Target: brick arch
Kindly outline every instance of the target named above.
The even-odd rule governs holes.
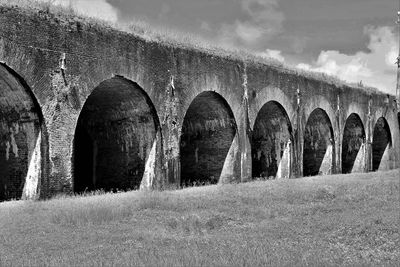
[[[373,131],[372,146],[372,162],[373,166],[372,167],[373,171],[379,170],[382,162],[390,160],[384,156],[392,146],[392,139],[390,127],[385,117],[379,117],[376,121],[374,125]]]
[[[163,111],[161,103],[165,102],[165,93],[162,87],[156,87],[153,80],[142,72],[129,70],[117,65],[116,64],[115,69],[110,68],[97,70],[98,71],[89,70],[81,76],[77,82],[71,86],[70,91],[76,90],[77,91],[79,106],[76,108],[78,116],[81,111],[85,102],[97,87],[104,81],[117,78],[136,84],[146,95],[146,96],[153,105],[156,112],[161,119]]]
[[[364,125],[359,115],[355,113],[351,113],[347,118],[343,129],[342,148],[342,173],[360,172],[364,170],[365,160],[364,158],[365,154],[363,151],[365,148],[365,141],[366,137]]]
[[[303,120],[305,123],[308,119],[311,113],[316,109],[321,109],[325,112],[329,119],[332,125],[333,131],[334,133],[338,132],[336,124],[334,123],[336,120],[335,112],[333,108],[332,109],[332,105],[324,96],[318,95],[317,95],[310,98],[308,98],[304,104],[303,113]],[[303,124],[304,128],[305,124]]]
[[[107,191],[137,189],[141,186],[145,173],[154,172],[154,170],[148,170],[150,161],[154,161],[156,147],[160,145],[161,139],[160,122],[155,108],[147,93],[136,83],[120,76],[116,76],[102,82],[91,91],[82,108],[76,126],[73,145],[73,188],[75,192],[102,189]]]
[[[292,125],[288,115],[284,107],[278,101],[267,101],[260,110],[255,120],[252,133],[251,147],[252,153],[252,177],[275,177],[277,178],[290,177],[293,148],[293,134]]]
[[[344,129],[347,119],[351,114],[355,114],[358,116],[362,123],[364,127],[365,128],[367,124],[367,117],[366,115],[367,111],[367,107],[363,107],[359,104],[354,102],[350,104],[346,110],[343,115],[343,120],[340,126],[341,129]]]
[[[234,140],[237,134],[237,124],[231,107],[222,95],[213,91],[204,91],[196,96],[192,101],[187,109],[182,123],[182,127],[180,137],[180,155],[181,167],[180,180],[181,186],[189,186],[197,184],[211,184],[219,182],[223,174],[223,170],[228,160],[231,148],[234,144]]]
[[[250,125],[254,126],[255,121],[258,114],[265,104],[270,101],[274,101],[280,104],[285,111],[291,121],[292,121],[295,116],[295,111],[293,107],[292,100],[286,95],[284,91],[276,87],[267,87],[257,92],[257,96],[252,100],[252,104],[249,108],[249,117]]]
[[[45,161],[47,144],[46,143],[47,137],[43,120],[43,115],[39,104],[33,92],[22,77],[4,63],[0,63],[0,201],[11,199],[33,199],[39,197],[41,188],[39,186],[44,183],[42,179],[45,168]]]
[[[195,83],[191,84],[189,87],[184,89],[180,88],[176,88],[176,90],[179,94],[179,108],[177,124],[178,126],[182,126],[185,116],[189,107],[197,96],[205,92],[212,92],[223,98],[226,103],[229,107],[236,122],[238,122],[240,114],[242,110],[242,94],[234,93],[227,88],[224,88],[218,78],[212,78],[202,77],[205,79],[198,78]]]

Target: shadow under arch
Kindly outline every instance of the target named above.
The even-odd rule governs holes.
[[[343,133],[342,150],[342,173],[360,172],[364,171],[365,160],[364,156],[366,155],[363,152],[365,148],[365,140],[366,138],[364,126],[361,119],[357,113],[351,113],[346,120],[346,121]]]
[[[380,167],[382,160],[387,149],[391,148],[392,143],[390,127],[387,121],[384,117],[380,117],[376,122],[374,128],[373,134],[372,151],[372,169],[373,171],[377,171]]]
[[[187,110],[183,121],[180,142],[181,177],[180,182],[181,186],[188,186],[204,184],[214,184],[219,182],[227,155],[237,132],[237,128],[233,113],[227,101],[219,94],[213,91],[206,91],[197,95],[190,104]]]
[[[331,174],[333,169],[335,150],[333,128],[328,115],[324,109],[316,108],[311,113],[307,120],[304,133],[303,154],[303,176],[313,176],[321,174]]]
[[[251,141],[252,161],[252,177],[275,177],[277,178],[290,177],[291,171],[293,135],[291,123],[286,111],[282,105],[276,101],[267,101],[259,111],[255,120],[253,128]]]
[[[399,133],[400,131],[400,112],[397,113],[398,124],[399,128]]]
[[[12,199],[35,199],[40,197],[42,188],[46,187],[46,182],[42,180],[46,173],[45,160],[47,148],[47,133],[44,124],[44,118],[39,104],[35,96],[26,82],[18,73],[4,63],[0,63],[0,201]]]
[[[155,107],[147,94],[138,84],[120,76],[116,76],[100,83],[91,93],[86,100],[80,113],[76,127],[73,148],[73,192],[79,192],[95,190],[114,191],[120,190],[124,191],[138,189],[141,185],[147,161],[151,155],[154,156],[158,135],[161,134],[159,119]]]

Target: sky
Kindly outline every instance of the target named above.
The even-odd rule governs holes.
[[[398,54],[398,34],[395,22],[400,0],[56,0],[56,2],[72,5],[78,12],[118,23],[128,23],[139,19],[157,27],[165,27],[193,35],[197,35],[208,41],[225,47],[240,48],[252,51],[261,56],[272,57],[294,67],[327,73],[349,82],[361,82],[365,85],[373,86],[386,93],[395,94],[396,82],[396,58]]]

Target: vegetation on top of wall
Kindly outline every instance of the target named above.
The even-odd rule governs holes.
[[[91,17],[75,10],[72,4],[66,6],[58,4],[53,0],[0,0],[0,6],[18,8],[26,12],[44,12],[54,16],[61,20],[74,21],[78,21],[83,24],[102,27],[126,32],[150,42],[154,42],[163,45],[177,47],[190,50],[195,50],[220,57],[235,60],[239,60],[251,64],[258,64],[275,68],[285,73],[302,76],[307,78],[324,82],[331,84],[337,87],[341,87],[346,85],[356,89],[360,89],[369,93],[373,93],[384,94],[376,88],[354,83],[349,83],[339,79],[338,77],[319,72],[300,69],[290,66],[272,58],[268,58],[257,55],[256,53],[248,50],[223,46],[204,39],[198,36],[163,27],[151,25],[145,21],[137,19],[127,24],[114,23],[97,18]]]

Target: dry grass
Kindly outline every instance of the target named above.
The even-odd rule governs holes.
[[[59,4],[56,4],[54,0],[0,0],[0,5],[3,6],[7,6],[11,7],[15,6],[28,10],[39,10],[44,11],[57,15],[77,15],[71,5],[69,6],[63,6]]]
[[[10,202],[0,203],[0,266],[83,266],[105,265],[126,266],[205,266],[320,265],[393,265],[400,260],[400,245],[399,204],[400,198],[399,169],[391,172],[313,177],[291,180],[256,181],[251,183],[217,186],[208,186],[174,191],[154,192],[131,192],[115,194],[102,194],[84,197],[63,197],[41,202]]]
[[[272,58],[258,56],[256,52],[243,49],[238,49],[214,43],[197,36],[164,27],[151,25],[143,20],[135,20],[128,24],[113,23],[89,16],[76,12],[72,6],[63,6],[55,4],[55,0],[0,0],[0,6],[16,6],[28,12],[40,10],[59,17],[72,18],[88,24],[98,25],[102,27],[110,27],[122,31],[128,32],[147,41],[160,43],[167,46],[180,47],[187,49],[193,49],[224,58],[233,59],[243,61],[249,64],[258,64],[271,66],[283,72],[303,76],[312,79],[323,81],[338,87],[346,85],[355,88],[371,93],[384,94],[375,88],[347,82],[341,80],[337,77],[318,72],[310,71],[296,68],[282,63]]]

